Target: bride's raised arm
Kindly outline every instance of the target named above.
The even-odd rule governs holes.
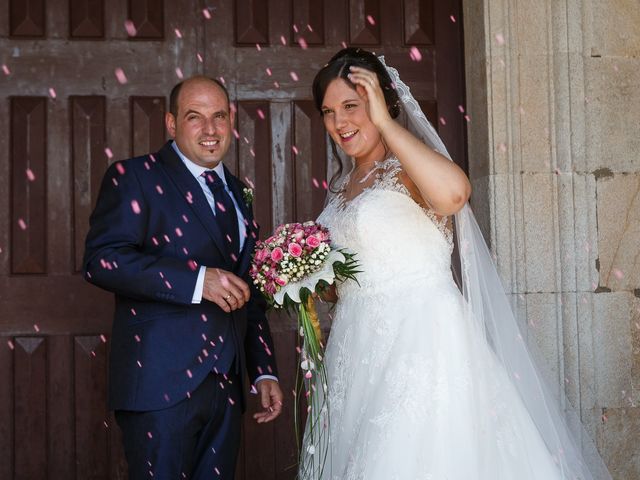
[[[447,216],[457,213],[467,201],[471,192],[471,185],[465,173],[456,164],[426,145],[392,118],[385,103],[385,99],[376,74],[366,69],[353,66],[349,78],[357,87],[358,93],[367,99],[370,119],[379,130],[388,148],[396,155],[409,178],[415,185],[425,203],[438,215]]]

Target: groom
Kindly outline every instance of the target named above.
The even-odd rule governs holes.
[[[175,86],[170,95],[170,111],[164,119],[171,140],[159,152],[115,163],[106,172],[90,225],[84,260],[85,277],[90,282],[115,294],[115,313],[110,356],[109,401],[122,432],[130,479],[233,479],[239,443],[241,414],[246,404],[245,372],[259,393],[264,410],[253,415],[258,423],[269,422],[280,414],[283,397],[277,381],[273,344],[265,314],[265,303],[250,282],[248,269],[258,232],[249,200],[242,197],[245,187],[222,163],[231,143],[234,116],[225,87],[214,79],[197,75]]]

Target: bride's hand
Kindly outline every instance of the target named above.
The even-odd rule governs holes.
[[[360,96],[366,98],[369,116],[373,124],[381,131],[387,122],[393,120],[389,113],[381,86],[375,73],[362,67],[350,66],[351,73],[348,76],[352,83],[356,85],[356,89]]]
[[[335,284],[332,284],[322,289],[320,293],[314,293],[314,297],[318,298],[324,302],[335,303],[338,301],[337,288],[336,290]]]

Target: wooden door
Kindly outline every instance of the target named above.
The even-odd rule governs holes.
[[[237,109],[237,139],[226,162],[233,171],[256,185],[255,209],[264,234],[279,223],[314,218],[323,206],[325,191],[322,184],[331,168],[324,129],[311,100],[310,85],[316,71],[343,45],[359,46],[385,54],[388,63],[396,66],[444,137],[454,157],[466,167],[464,106],[460,1],[414,0],[113,0],[0,0],[0,307],[0,479],[79,479],[127,478],[118,431],[105,403],[112,296],[86,283],[80,275],[83,242],[101,176],[110,162],[157,149],[164,141],[163,118],[169,90],[179,79],[199,72],[224,79]],[[255,426],[247,415],[237,475],[239,479],[291,479],[295,477],[295,447],[291,400],[296,363],[294,322],[281,316],[272,316],[271,321],[287,404],[283,417],[271,425]]]

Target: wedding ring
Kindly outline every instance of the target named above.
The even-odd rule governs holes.
[[[224,299],[225,301],[231,298],[231,294],[228,294],[228,295],[224,297]]]

